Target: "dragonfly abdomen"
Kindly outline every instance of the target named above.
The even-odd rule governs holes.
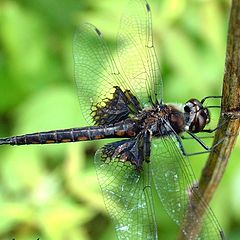
[[[136,135],[128,126],[123,124],[114,126],[97,126],[78,128],[74,128],[62,130],[49,131],[22,135],[5,138],[0,139],[0,145],[6,144],[13,145],[17,145],[40,144],[63,143],[70,142],[83,141],[92,140],[96,140],[106,138],[131,137]]]

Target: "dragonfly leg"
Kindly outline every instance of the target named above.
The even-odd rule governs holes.
[[[219,124],[216,128],[212,129],[205,129],[200,132],[212,133],[218,129],[220,129],[226,122],[225,120],[223,123]]]
[[[181,140],[178,136],[177,139],[177,140],[179,144],[180,150],[181,150],[183,155],[186,156],[192,156],[202,154],[208,153],[215,149],[215,148],[225,140],[225,137],[221,139],[215,144],[211,147],[206,146],[205,143],[204,143],[199,139],[197,140],[197,138],[195,135],[196,138],[193,139],[195,139],[199,142],[201,146],[206,150],[204,151],[192,153],[187,153],[186,150],[185,150]]]
[[[210,149],[199,137],[194,134],[190,132],[187,132],[192,138],[193,139],[197,141],[205,150],[209,150]]]
[[[208,96],[204,97],[201,101],[202,105],[207,99],[212,99],[210,98],[214,99],[218,98],[222,98],[222,96]]]
[[[229,117],[228,117],[224,118],[224,120],[219,124],[218,125],[218,126],[213,129],[203,129],[201,132],[211,133],[221,128],[226,124],[229,119]]]
[[[150,160],[151,148],[151,142],[152,132],[149,130],[148,130],[144,132],[143,139],[144,140],[143,147],[144,160],[147,162],[151,161]]]
[[[200,139],[207,139],[211,138],[211,139],[215,137],[213,136],[196,136]],[[181,139],[184,140],[191,140],[194,138],[192,137],[181,136]]]
[[[211,147],[211,148],[206,145],[201,139],[212,138],[215,136],[208,136],[200,137],[193,133],[189,131],[186,132],[192,137],[187,137],[181,136],[182,139],[193,139],[197,141],[206,151],[207,149],[207,152],[211,151],[211,149],[215,146]],[[202,132],[211,133],[217,130],[218,129],[220,129],[227,121],[226,119],[220,123],[217,127],[213,129],[208,129],[200,131]],[[218,143],[217,144],[218,146]]]

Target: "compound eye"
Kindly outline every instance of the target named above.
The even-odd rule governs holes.
[[[201,110],[197,112],[193,122],[192,123],[191,129],[193,133],[197,133],[202,131],[206,125],[210,120],[208,115],[206,114],[205,110]]]
[[[190,107],[187,105],[184,106],[184,110],[186,113],[190,113],[191,111]]]

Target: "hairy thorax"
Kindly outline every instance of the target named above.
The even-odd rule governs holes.
[[[158,105],[154,108],[149,110],[145,110],[141,112],[141,114],[137,116],[142,123],[142,128],[145,129],[149,129],[152,133],[153,136],[163,136],[171,134],[174,132],[177,134],[181,133],[181,132],[185,131],[185,125],[186,127],[184,113],[174,105]]]

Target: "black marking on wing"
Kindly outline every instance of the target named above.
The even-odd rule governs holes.
[[[144,161],[149,162],[150,150],[150,137],[151,137],[148,131],[139,134],[135,138],[127,140],[124,140],[108,144],[103,147],[102,152],[102,159],[107,163],[108,163],[113,159],[117,159],[122,162],[130,162],[131,164],[136,166],[136,171],[141,171],[142,169],[143,163]]]
[[[129,90],[127,90],[123,92],[120,87],[116,86],[115,88],[115,92],[113,94],[112,99],[106,98],[103,101],[92,106],[92,113],[91,115],[97,125],[104,125],[113,124],[117,122],[121,121],[129,117],[129,114],[134,114],[138,113],[141,109],[140,104],[138,101],[132,94]]]
[[[97,33],[100,37],[102,35],[101,31],[99,29],[95,27],[96,34]]]
[[[129,140],[124,140],[105,145],[103,148],[102,153],[102,159],[107,163],[113,159],[117,159],[122,162],[130,162],[131,164],[136,166],[137,168],[141,168],[143,161],[143,146],[140,142],[135,139],[131,139]]]
[[[149,13],[151,10],[150,6],[147,2],[146,4],[146,8]]]

